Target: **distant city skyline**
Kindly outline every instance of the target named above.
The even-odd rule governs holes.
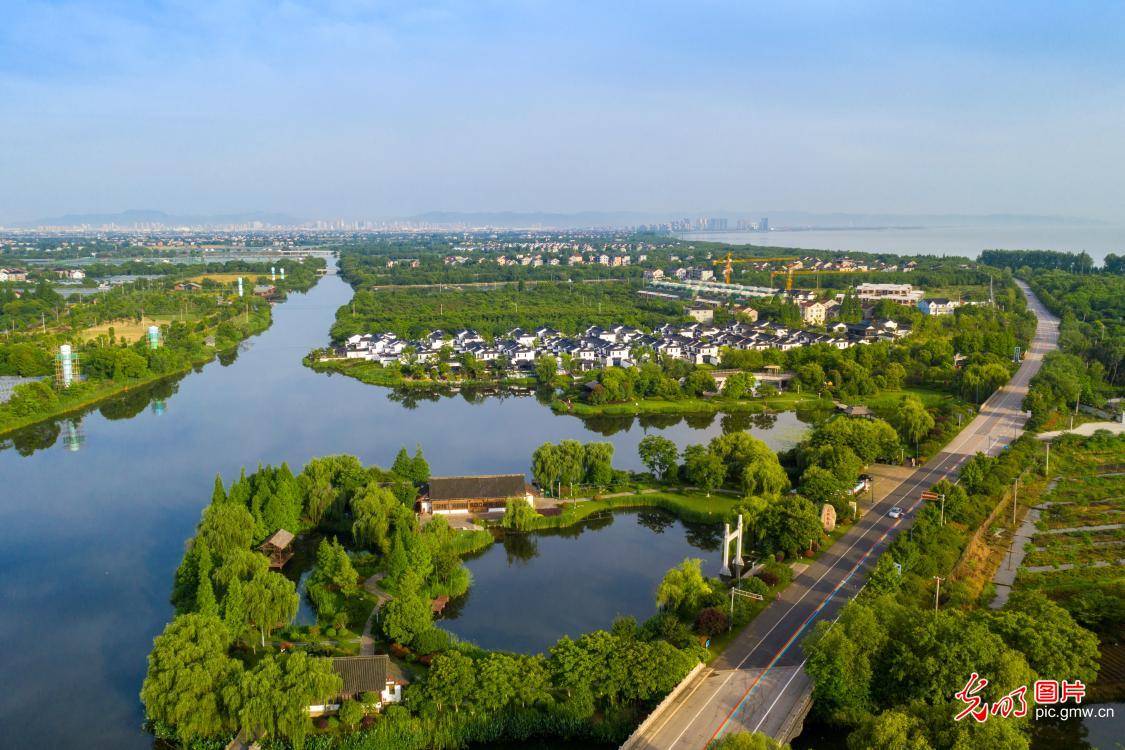
[[[758,221],[776,207],[812,213],[927,215],[1047,215],[1125,223],[1125,6],[1116,3],[960,2],[936,5],[801,3],[639,3],[306,2],[96,2],[38,3],[17,1],[6,6],[0,43],[0,225],[70,214],[107,214],[137,208],[192,215],[267,213],[303,218],[378,220],[436,212],[635,213]]]

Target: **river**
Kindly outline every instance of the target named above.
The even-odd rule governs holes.
[[[229,484],[241,468],[287,461],[296,472],[312,456],[350,452],[366,463],[389,465],[400,446],[422,445],[435,474],[526,472],[531,451],[543,441],[608,439],[615,445],[617,467],[640,469],[635,446],[647,431],[658,431],[681,445],[705,441],[727,429],[748,427],[778,450],[794,445],[804,426],[791,415],[780,415],[772,426],[742,418],[701,418],[648,428],[632,420],[603,420],[591,426],[574,418],[556,416],[532,397],[485,398],[476,402],[457,397],[406,405],[389,397],[390,392],[341,376],[320,375],[301,366],[301,356],[324,343],[336,309],[350,298],[351,289],[332,274],[306,294],[295,294],[275,308],[272,328],[244,344],[236,356],[226,356],[179,381],[115,400],[72,420],[56,420],[0,441],[0,572],[0,685],[0,744],[4,747],[151,748],[138,695],[151,642],[171,616],[168,601],[173,574],[219,472]],[[601,530],[589,530],[574,538],[547,535],[536,542],[541,556],[520,563],[565,587],[571,585],[560,557],[588,555],[603,571],[604,590],[589,589],[574,601],[587,609],[587,621],[604,627],[616,612],[643,614],[650,603],[651,577],[688,553],[708,557],[689,538],[691,530],[675,522],[661,535],[638,523],[639,514],[625,514]],[[479,582],[450,628],[492,646],[476,608],[485,613],[505,596],[498,573],[485,573],[508,549],[498,545],[471,563]],[[526,631],[509,646],[526,650],[552,640]],[[623,592],[614,565],[636,585]],[[620,561],[614,559],[616,535],[624,535]],[[546,597],[552,592],[540,585],[529,587]]]

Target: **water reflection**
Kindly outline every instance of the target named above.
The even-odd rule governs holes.
[[[715,567],[721,529],[713,525],[686,524],[660,510],[609,512],[570,528],[531,533],[505,533],[497,544],[466,562],[474,579],[468,594],[453,601],[439,624],[456,635],[485,647],[529,653],[544,650],[565,633],[574,637],[590,630],[609,627],[617,615],[628,615],[643,621],[657,611],[653,593],[666,570],[688,557],[704,558]]]

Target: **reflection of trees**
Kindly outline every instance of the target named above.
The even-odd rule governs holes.
[[[638,523],[642,526],[658,534],[663,532],[675,524],[675,518],[667,512],[656,510],[646,510],[638,513]]]
[[[666,429],[674,426],[682,422],[684,418],[680,415],[672,414],[653,413],[640,415],[638,418],[639,425],[646,430],[651,429]]]
[[[722,529],[720,525],[708,524],[685,523],[687,541],[692,546],[705,551],[713,551],[719,549],[722,537]]]
[[[98,411],[108,420],[117,420],[135,417],[145,409],[155,399],[168,399],[178,391],[179,384],[184,376],[169,378],[158,382],[148,387],[128,392],[102,403]]]
[[[509,566],[517,563],[525,564],[539,555],[537,540],[532,534],[525,533],[509,532],[504,535],[502,542]]]
[[[538,403],[545,406],[549,406],[554,400],[555,389],[553,387],[540,385],[535,388],[534,396]]]
[[[752,425],[752,415],[745,412],[727,413],[722,415],[721,420],[721,428],[724,434],[740,432],[750,429]]]
[[[221,366],[227,367],[233,364],[238,358],[240,352],[239,347],[235,346],[223,351],[218,352],[217,358]]]
[[[756,428],[764,430],[772,429],[775,425],[777,420],[777,414],[773,412],[763,412],[751,415],[751,421]]]
[[[690,427],[696,429],[708,429],[713,423],[716,415],[713,413],[690,413],[684,415],[684,422]]]
[[[388,400],[399,404],[407,409],[415,409],[420,402],[436,402],[440,400],[442,394],[436,390],[424,389],[403,388],[390,390],[387,395]]]
[[[61,422],[55,421],[49,421],[22,429],[12,434],[9,439],[0,443],[0,450],[14,447],[21,456],[31,456],[35,451],[48,448],[55,444],[59,436],[61,428]]]
[[[834,407],[831,401],[827,400],[801,402],[796,405],[795,413],[798,419],[803,422],[815,425],[827,419],[834,412]]]
[[[583,425],[589,430],[603,436],[608,437],[623,431],[628,431],[632,425],[633,417],[629,416],[617,416],[597,415],[582,418]]]

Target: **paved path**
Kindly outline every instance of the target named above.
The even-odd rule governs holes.
[[[379,610],[391,597],[378,587],[378,582],[385,577],[385,573],[377,573],[364,581],[365,590],[379,599],[365,623],[363,631],[360,637],[360,655],[373,655],[375,651],[375,644],[372,634],[373,626]]]
[[[1036,525],[1043,511],[1053,503],[1046,502],[1032,507],[1028,511],[1013,538],[1004,561],[993,576],[993,583],[997,593],[989,605],[990,609],[1000,609],[1005,605],[1009,597],[1021,564],[1026,554],[1026,545],[1037,532]]]
[[[1112,530],[1122,528],[1125,523],[1117,523],[1115,524],[1106,524],[1090,526],[1069,527],[1044,530],[1037,533],[1041,534],[1056,534],[1082,532],[1090,532]]]
[[[703,749],[711,739],[737,731],[760,731],[788,741],[795,723],[806,704],[811,688],[799,642],[817,620],[834,618],[843,604],[858,592],[867,573],[879,555],[896,536],[912,524],[920,493],[939,480],[954,477],[964,461],[978,451],[996,454],[1021,431],[1028,415],[1019,410],[1030,379],[1038,370],[1045,354],[1056,347],[1059,323],[1021,282],[1029,307],[1040,319],[1030,350],[1013,379],[984,403],[978,416],[940,453],[906,477],[803,573],[735,639],[708,669],[704,670],[622,747],[630,750]],[[894,505],[909,509],[905,517],[893,520],[885,514]]]
[[[1034,573],[1039,572],[1045,572],[1064,571],[1076,568],[1096,568],[1107,567],[1113,565],[1125,565],[1125,557],[1114,562],[1108,561],[1096,561],[1089,563],[1070,563],[1055,565],[1033,566],[1025,568],[1026,571]]]
[[[1038,434],[1036,438],[1042,441],[1048,441],[1065,434],[1074,434],[1087,437],[1092,435],[1099,430],[1106,430],[1115,434],[1120,434],[1125,432],[1125,423],[1113,421],[1111,422],[1091,422],[1080,425],[1071,429],[1046,432]]]

